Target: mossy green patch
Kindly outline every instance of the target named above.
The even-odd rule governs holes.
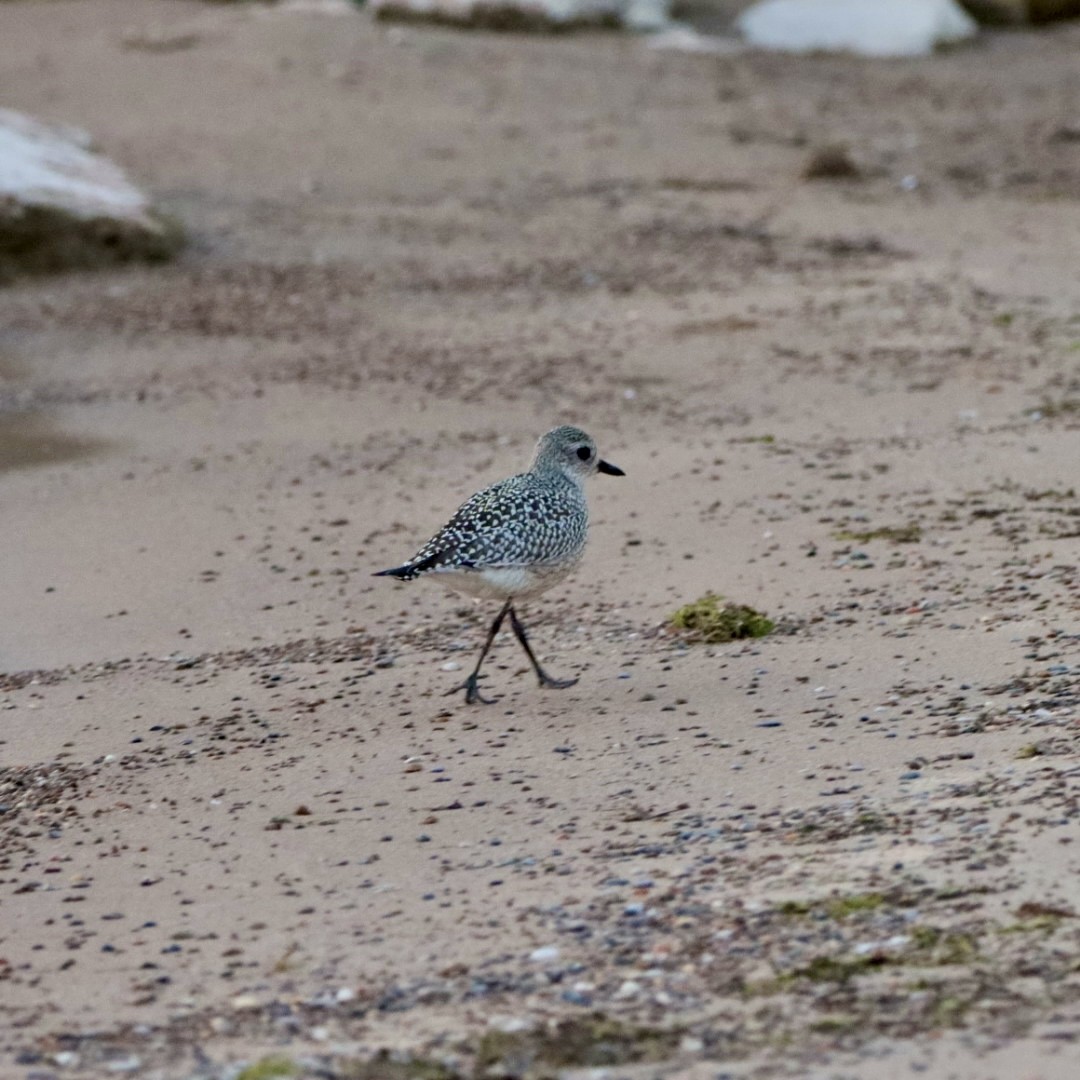
[[[773,995],[787,990],[800,981],[846,984],[856,977],[874,970],[906,966],[931,967],[965,964],[979,958],[978,940],[970,934],[922,925],[911,930],[909,945],[901,951],[876,951],[856,956],[817,956],[801,966],[782,973],[773,979],[746,985],[743,992],[748,996]],[[874,910],[890,900],[885,894],[868,893],[846,898],[837,898],[831,901],[833,917],[842,918],[858,912]],[[778,909],[785,914],[801,915],[812,911],[829,910],[822,904],[806,905],[799,902],[790,902]]]
[[[1080,412],[1080,398],[1063,398],[1056,400],[1045,400],[1037,407],[1037,411],[1045,418],[1053,418],[1072,415]]]
[[[999,933],[1024,933],[1037,932],[1050,933],[1057,929],[1065,919],[1073,919],[1077,917],[1076,913],[1070,909],[1046,904],[1038,901],[1025,901],[1015,911],[1018,922],[1000,928]]]
[[[853,915],[878,909],[888,901],[885,894],[877,892],[864,893],[830,897],[819,901],[807,901],[789,900],[780,904],[777,909],[780,914],[790,917],[798,917],[807,916],[815,912],[823,912],[833,919],[843,919]]]
[[[820,1034],[841,1034],[855,1030],[862,1025],[862,1021],[859,1017],[851,1015],[833,1015],[822,1017],[810,1024],[810,1030]]]
[[[855,822],[859,830],[865,832],[887,832],[890,828],[889,822],[881,815],[872,811],[868,811],[859,814]]]
[[[825,909],[830,916],[839,919],[858,913],[875,910],[883,905],[886,899],[883,894],[875,892],[865,893],[831,898],[825,902]]]
[[[970,935],[962,932],[946,931],[930,926],[919,926],[914,928],[911,934],[913,949],[907,954],[908,962],[926,965],[949,965],[966,963],[978,957],[978,945],[976,939]]]
[[[709,644],[717,644],[741,639],[762,637],[772,632],[776,624],[763,614],[748,606],[729,603],[716,593],[709,592],[697,600],[678,609],[670,618],[671,625],[685,632],[689,639]]]
[[[922,527],[915,522],[900,526],[886,526],[875,529],[862,531],[848,530],[840,530],[834,534],[836,539],[863,543],[878,539],[883,539],[893,543],[918,543],[922,538]]]
[[[511,1033],[492,1031],[483,1036],[476,1050],[476,1071],[478,1076],[512,1075],[527,1080],[553,1075],[552,1070],[571,1068],[589,1068],[661,1061],[671,1056],[677,1046],[682,1031],[630,1025],[599,1013],[587,1017],[565,1019],[552,1026]]]
[[[1038,932],[1046,934],[1051,933],[1061,925],[1061,918],[1052,916],[1040,916],[1035,918],[1024,920],[1001,927],[998,932],[1002,934],[1027,933],[1033,933]]]
[[[854,957],[835,957],[821,956],[813,958],[809,963],[782,976],[782,980],[789,982],[799,979],[805,979],[816,982],[833,982],[842,984],[846,983],[854,977],[875,968],[879,968],[890,962],[891,958],[876,954]]]
[[[962,1026],[964,1018],[973,1003],[972,998],[949,994],[943,994],[935,1001],[930,1013],[930,1019],[938,1027],[955,1027]]]
[[[290,1059],[279,1056],[268,1056],[246,1067],[237,1075],[236,1080],[274,1080],[297,1076],[302,1070]]]
[[[351,1062],[337,1073],[344,1080],[463,1080],[462,1074],[442,1063],[419,1057],[395,1058],[383,1049],[372,1059],[362,1062]]]
[[[782,902],[776,910],[782,915],[790,917],[802,917],[808,915],[812,909],[812,905],[808,902],[792,900]]]

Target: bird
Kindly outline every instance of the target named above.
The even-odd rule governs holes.
[[[583,481],[595,473],[624,477],[623,470],[600,458],[595,441],[581,429],[566,425],[552,429],[539,438],[529,470],[495,483],[468,498],[444,526],[403,565],[375,573],[407,582],[426,575],[455,591],[480,599],[499,599],[503,603],[491,625],[475,666],[464,682],[446,692],[446,697],[464,690],[466,704],[493,703],[478,692],[480,669],[506,617],[530,662],[542,688],[562,689],[575,685],[578,679],[556,679],[547,673],[536,658],[514,606],[517,601],[538,596],[566,578],[580,562],[587,543],[588,514]]]

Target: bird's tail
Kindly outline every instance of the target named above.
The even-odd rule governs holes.
[[[373,576],[390,576],[402,581],[409,580],[419,575],[417,569],[411,565],[407,564],[402,566],[373,573]]]
[[[440,563],[442,559],[441,553],[431,553],[422,558],[415,559],[401,566],[377,572],[372,576],[388,576],[403,581],[412,580],[429,571]]]

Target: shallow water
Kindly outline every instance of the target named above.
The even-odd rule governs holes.
[[[111,445],[109,441],[97,438],[76,435],[62,430],[54,419],[42,413],[0,413],[0,472],[58,463],[94,457],[106,451]]]

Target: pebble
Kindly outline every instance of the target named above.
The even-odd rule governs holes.
[[[567,990],[560,995],[561,999],[569,1004],[584,1006],[588,1006],[592,1004],[592,1000],[591,995],[575,990]]]
[[[896,935],[886,940],[862,942],[855,944],[852,951],[857,956],[863,956],[870,955],[884,951],[901,949],[910,943],[911,938],[906,935]]]
[[[535,963],[543,963],[556,960],[560,957],[561,951],[557,946],[549,945],[534,949],[529,955],[529,960]]]
[[[133,1072],[140,1069],[142,1065],[142,1059],[136,1055],[131,1055],[125,1058],[110,1062],[107,1066],[108,1071],[115,1073],[124,1073]]]
[[[533,1024],[528,1020],[521,1017],[516,1017],[494,1016],[488,1021],[488,1025],[495,1030],[508,1034],[531,1030]]]

